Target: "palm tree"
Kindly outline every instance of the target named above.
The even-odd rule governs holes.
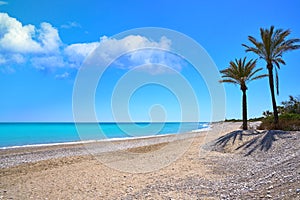
[[[280,64],[285,65],[285,61],[282,58],[283,53],[300,48],[300,45],[296,45],[295,43],[300,41],[299,39],[285,39],[292,32],[289,30],[278,29],[274,30],[274,26],[271,26],[270,29],[265,29],[261,28],[260,31],[261,41],[256,40],[253,36],[248,36],[249,41],[255,46],[251,47],[244,44],[241,44],[246,48],[246,52],[253,52],[266,61],[267,65],[269,80],[269,85],[271,94],[272,104],[274,116],[274,122],[275,128],[277,127],[279,122],[278,119],[278,114],[275,96],[274,89],[273,68],[273,64],[277,65],[275,69],[276,81],[276,86],[277,96],[279,93],[279,87],[278,72],[276,68],[280,69]]]
[[[244,58],[239,60],[235,59],[235,62],[231,61],[229,67],[225,69],[220,71],[223,75],[222,76],[223,79],[219,81],[222,82],[226,82],[235,84],[240,85],[240,89],[241,89],[243,94],[242,97],[242,108],[243,126],[243,130],[247,130],[247,99],[246,97],[247,83],[253,80],[259,79],[264,77],[268,75],[265,74],[256,76],[257,72],[261,71],[262,69],[263,68],[255,69],[256,65],[256,60],[254,60],[246,61],[246,57]]]

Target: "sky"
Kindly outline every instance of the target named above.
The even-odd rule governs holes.
[[[210,121],[212,117],[212,93],[205,79],[188,60],[172,53],[176,42],[167,35],[155,39],[133,32],[120,38],[115,36],[125,31],[146,27],[157,27],[175,31],[186,36],[204,48],[219,70],[226,68],[231,60],[244,57],[256,59],[255,55],[246,52],[241,43],[250,44],[247,38],[249,35],[259,38],[259,28],[268,28],[273,24],[275,28],[292,29],[291,38],[300,38],[300,15],[299,11],[300,1],[296,0],[282,1],[277,0],[225,1],[197,1],[188,0],[184,1],[158,0],[150,1],[130,0],[126,1],[106,0],[75,1],[67,0],[62,1],[56,0],[51,1],[29,0],[20,1],[10,0],[0,0],[0,122],[66,122],[74,121],[74,93],[79,74],[87,63],[96,56],[98,64],[114,57],[125,50],[127,55],[122,55],[109,64],[95,87],[93,108],[98,121],[129,121],[124,113],[126,108],[132,121],[190,121],[196,112],[199,121]],[[300,50],[286,53],[283,57],[287,64],[279,69],[280,93],[276,98],[278,103],[288,99],[289,95],[300,96],[300,81],[299,76]],[[248,83],[248,117],[261,117],[264,110],[271,110],[271,101],[267,78]],[[226,97],[224,118],[241,118],[241,91],[237,85],[224,84]],[[127,89],[140,79],[149,81],[126,94]],[[88,77],[85,81],[86,92],[93,86]],[[264,68],[263,73],[267,73],[264,61],[258,60],[257,66]],[[197,108],[193,105],[193,98],[187,89],[191,89],[196,99]],[[156,48],[156,50],[148,50],[129,52],[138,48],[150,48]],[[83,95],[81,101],[83,106],[87,97]],[[99,48],[101,54],[93,53]],[[182,111],[187,116],[183,120]],[[130,74],[134,75],[126,82]],[[83,120],[90,121],[88,117]],[[187,93],[182,95],[182,91]]]

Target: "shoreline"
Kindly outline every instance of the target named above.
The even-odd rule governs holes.
[[[300,182],[299,172],[300,166],[299,160],[300,152],[300,131],[283,133],[276,131],[266,132],[259,134],[249,132],[235,131],[240,129],[241,123],[228,122],[215,124],[210,132],[195,133],[192,141],[183,154],[177,154],[177,159],[172,159],[174,152],[186,141],[190,141],[192,134],[184,134],[180,137],[165,137],[109,142],[120,149],[95,155],[88,152],[82,144],[29,148],[20,148],[0,151],[1,164],[8,162],[20,162],[13,165],[0,168],[0,199],[61,199],[155,199],[284,199],[295,199],[300,198],[299,186]],[[272,144],[268,151],[261,149],[259,145],[267,139]],[[216,145],[213,141],[219,138],[230,138],[226,144]],[[172,162],[158,169],[154,167],[158,163],[163,163],[168,160]],[[137,166],[142,166],[143,173],[134,173]],[[235,132],[241,133],[244,137],[234,137]],[[244,156],[247,152],[253,150],[252,155]],[[253,145],[247,146],[251,141],[256,141]],[[247,147],[236,150],[240,146]],[[150,156],[154,161],[147,160]],[[162,141],[171,141],[166,144]],[[148,172],[145,168],[152,169]]]
[[[6,146],[0,147],[0,153],[1,151],[2,150],[10,149],[25,148],[44,147],[53,146],[68,145],[85,144],[99,142],[110,142],[117,141],[115,142],[129,140],[143,139],[161,137],[167,136],[166,137],[174,135],[185,134],[209,131],[211,128],[213,123],[205,122],[203,123],[208,123],[208,125],[200,129],[191,130],[187,132],[177,133],[164,133],[155,135],[141,136],[126,137],[114,138],[108,138],[97,140],[79,140],[75,141],[59,142],[47,143],[29,144],[10,146]],[[179,123],[177,122],[168,122],[171,123]],[[68,123],[60,123],[63,124],[70,124]],[[89,123],[83,123],[86,124],[91,124]],[[145,122],[140,122],[143,123]],[[111,123],[106,123],[109,124]]]
[[[53,159],[57,159],[64,158],[72,156],[84,156],[96,153],[104,153],[127,150],[127,149],[136,148],[178,141],[196,137],[207,132],[211,130],[214,125],[209,125],[211,126],[202,129],[194,130],[189,132],[174,134],[168,134],[145,136],[138,137],[118,138],[114,138],[99,140],[92,140],[73,142],[56,143],[46,144],[28,145],[12,147],[0,148],[0,168],[6,168],[15,166],[25,164]]]
[[[101,142],[119,142],[129,140],[136,140],[161,137],[167,137],[175,135],[186,134],[197,133],[201,132],[205,132],[211,130],[211,125],[208,127],[204,127],[206,128],[200,129],[192,130],[188,132],[178,133],[173,133],[163,134],[144,136],[129,137],[117,138],[109,138],[98,140],[88,140],[72,141],[68,142],[48,143],[34,144],[22,145],[12,146],[0,147],[0,153],[1,151],[2,150],[7,150],[12,149],[25,148],[44,147],[54,146],[67,145],[74,145],[87,144]]]

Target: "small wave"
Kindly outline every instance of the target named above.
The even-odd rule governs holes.
[[[197,129],[190,131],[194,133],[197,132],[201,132],[210,131],[211,129],[211,127],[209,126],[206,128]]]
[[[50,146],[67,145],[72,145],[88,143],[97,142],[97,140],[85,140],[87,141],[82,141],[68,142],[54,143],[38,144],[34,144],[24,145],[14,146],[0,147],[0,149],[4,149],[2,150],[9,149],[23,148],[38,147],[45,147]]]

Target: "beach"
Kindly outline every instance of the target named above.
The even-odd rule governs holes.
[[[130,140],[115,141],[105,144],[76,144],[6,149],[0,151],[1,166],[0,171],[0,199],[260,199],[300,199],[300,177],[299,150],[300,132],[281,133],[281,132],[254,134],[238,132],[228,135],[242,126],[240,122],[213,123],[211,129],[203,132],[195,132],[181,136],[172,136],[158,137]]]

